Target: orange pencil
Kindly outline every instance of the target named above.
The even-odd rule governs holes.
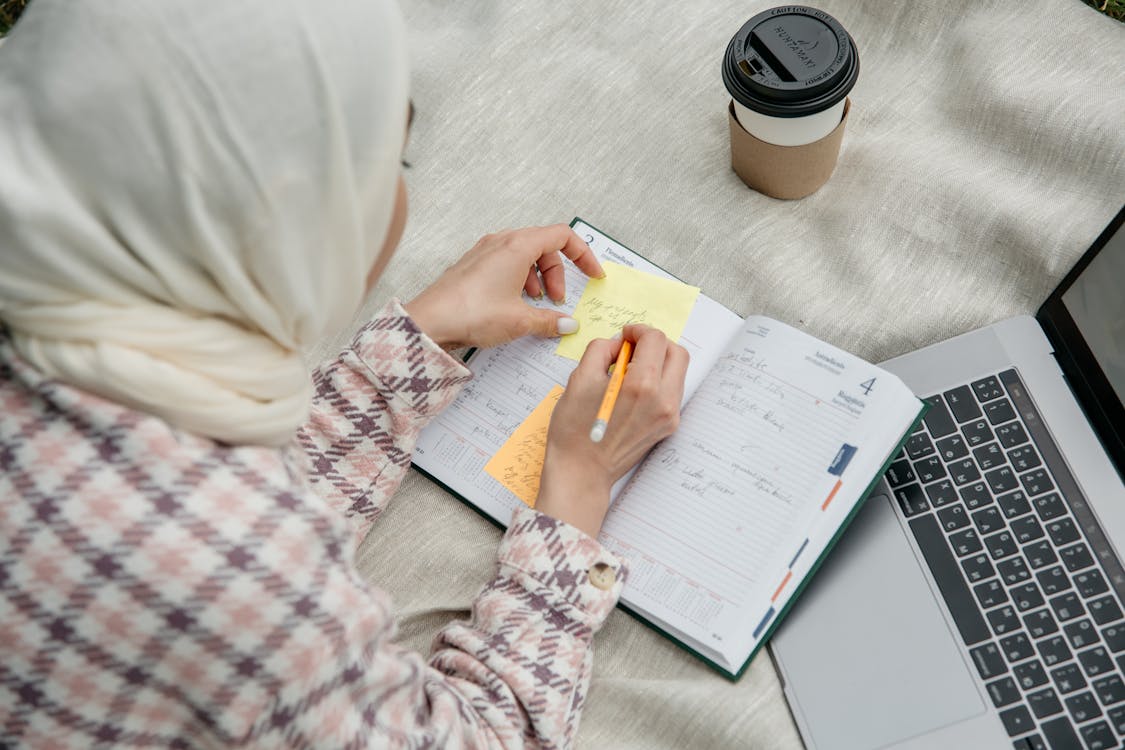
[[[590,439],[596,443],[603,439],[621,387],[632,349],[632,342],[626,340],[622,342],[622,346],[616,361],[595,421],[590,433]]]

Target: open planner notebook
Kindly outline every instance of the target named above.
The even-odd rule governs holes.
[[[604,264],[608,279],[595,283],[567,264],[567,310],[580,321],[580,332],[562,340],[525,338],[503,346],[471,352],[465,360],[475,376],[451,406],[422,431],[414,456],[415,466],[503,527],[520,503],[534,504],[550,413],[589,337],[608,334],[631,321],[651,322],[678,339],[691,355],[679,428],[616,485],[599,540],[630,566],[620,605],[695,653],[728,677],[737,678],[770,634],[852,517],[923,411],[923,405],[894,375],[784,324],[757,315],[743,319],[577,218],[571,224]]]

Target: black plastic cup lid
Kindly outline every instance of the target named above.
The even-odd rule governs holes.
[[[858,78],[859,60],[854,41],[838,21],[823,11],[803,6],[785,6],[766,10],[754,16],[735,34],[727,48],[722,69],[723,81],[731,96],[748,109],[773,117],[802,117],[829,109],[847,96]]]

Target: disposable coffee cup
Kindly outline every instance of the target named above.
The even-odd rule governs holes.
[[[784,6],[763,11],[746,22],[730,41],[723,60],[722,77],[731,98],[730,112],[732,165],[745,184],[770,196],[795,199],[814,192],[826,181],[834,169],[850,105],[848,95],[858,79],[859,59],[854,41],[839,22],[825,11],[803,6]]]

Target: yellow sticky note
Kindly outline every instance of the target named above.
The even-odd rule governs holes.
[[[547,433],[552,413],[564,390],[562,386],[556,385],[543,400],[529,415],[485,466],[485,471],[528,505],[533,508],[539,491],[540,477],[545,456]]]
[[[576,360],[580,359],[590,341],[596,338],[609,338],[618,333],[624,325],[631,323],[643,323],[662,330],[672,341],[678,341],[699,293],[700,289],[675,280],[663,278],[616,263],[603,261],[602,266],[606,274],[605,278],[589,280],[572,316],[580,323],[577,333],[562,337],[556,351],[558,355]]]

